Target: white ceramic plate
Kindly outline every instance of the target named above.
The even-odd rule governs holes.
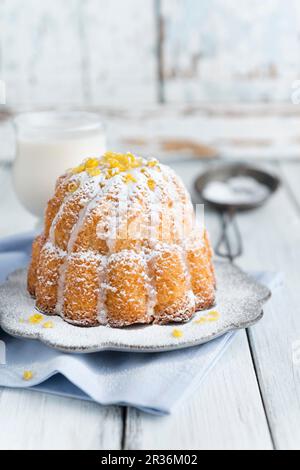
[[[32,324],[27,321],[36,312],[34,300],[28,295],[26,288],[26,270],[18,270],[10,276],[7,282],[0,287],[0,322],[2,329],[13,336],[31,339],[37,339],[49,346],[66,352],[89,353],[106,350],[142,352],[151,352],[166,351],[198,345],[209,341],[229,331],[249,327],[258,321],[262,316],[262,306],[271,295],[269,289],[261,285],[235,266],[223,261],[215,261],[218,289],[216,306],[212,309],[220,314],[219,319],[209,316],[210,311],[198,312],[189,323],[177,325],[163,325],[137,326],[120,329],[115,329],[103,326],[92,328],[83,328],[71,325],[63,321],[60,317],[48,316],[39,324]],[[53,321],[53,328],[47,329],[42,326],[45,321]],[[201,324],[195,322],[204,316],[213,320]],[[183,335],[179,338],[174,338],[173,333],[175,328],[180,330]]]

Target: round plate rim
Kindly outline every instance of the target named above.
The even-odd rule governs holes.
[[[213,334],[209,334],[193,340],[183,341],[159,346],[151,345],[144,345],[122,344],[109,340],[103,341],[96,345],[74,347],[55,344],[43,336],[42,331],[24,332],[21,334],[13,328],[10,328],[5,322],[5,316],[2,311],[0,305],[0,327],[8,334],[16,338],[23,339],[36,340],[53,349],[66,353],[84,354],[101,352],[106,351],[113,351],[142,353],[165,352],[194,347],[211,341],[227,333],[250,327],[257,323],[263,316],[263,305],[271,296],[271,292],[269,288],[252,278],[237,266],[222,260],[217,259],[214,266],[224,265],[228,265],[237,272],[248,278],[249,282],[265,293],[257,302],[257,313],[247,320],[229,324],[228,327],[218,330]],[[10,274],[6,282],[0,286],[0,293],[4,286],[10,282],[16,274],[27,271],[24,269],[19,269]],[[174,328],[180,328],[183,324],[173,324]],[[142,328],[151,328],[152,324]],[[97,328],[107,328],[104,326],[94,327]],[[73,325],[74,328],[79,328]]]

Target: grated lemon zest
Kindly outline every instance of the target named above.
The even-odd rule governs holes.
[[[181,330],[177,329],[173,329],[172,334],[173,337],[176,338],[181,338],[183,336],[183,332]]]
[[[42,326],[44,327],[42,328],[49,329],[54,328],[54,323],[51,321],[47,321],[49,322],[45,322]]]
[[[43,315],[39,314],[35,314],[31,316],[30,316],[28,320],[29,323],[34,324],[39,324],[43,319],[44,318]]]
[[[33,374],[34,375],[32,371],[28,370],[26,370],[25,372],[24,370],[23,376],[23,380],[28,381],[29,381],[33,378]]]

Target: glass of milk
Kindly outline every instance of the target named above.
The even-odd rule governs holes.
[[[21,114],[14,120],[17,134],[17,153],[13,170],[13,177],[15,189],[19,200],[27,210],[42,219],[47,202],[53,194],[57,177],[63,174],[67,169],[76,166],[86,158],[99,157],[106,151],[106,140],[103,126],[98,115],[86,112],[35,112]]]

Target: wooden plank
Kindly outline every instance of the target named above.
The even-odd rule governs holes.
[[[142,9],[139,0],[127,0],[126,5],[120,4],[119,0],[68,0],[53,0],[49,1],[29,0],[25,3],[21,0],[0,1],[1,51],[1,78],[7,82],[7,103],[30,106],[66,104],[129,104],[156,102],[158,97],[157,33],[155,0],[144,0]]]
[[[250,331],[250,338],[258,376],[268,418],[274,442],[277,449],[300,449],[300,432],[299,428],[300,416],[299,400],[300,390],[300,371],[299,364],[293,360],[294,348],[300,338],[299,275],[300,255],[299,249],[300,243],[300,226],[299,211],[290,195],[290,189],[283,187],[265,207],[259,210],[239,215],[239,222],[244,242],[244,254],[238,264],[247,269],[280,271],[284,273],[285,282],[283,287],[274,292],[274,299],[266,306],[264,319]],[[300,165],[292,167],[288,163],[283,168],[288,181],[294,171],[300,172]]]
[[[195,0],[161,0],[164,29],[164,59],[165,97],[167,102],[222,101],[259,101],[290,100],[291,86],[298,76],[299,62],[299,44],[298,40],[300,11],[298,0],[289,0],[288,5],[279,1],[261,2],[257,0],[244,0],[242,8],[239,2],[224,0],[199,1]],[[285,40],[281,41],[277,31],[282,31]]]
[[[0,449],[44,450],[48,449],[73,450],[92,450],[121,449],[122,433],[122,411],[116,407],[102,407],[96,404],[73,399],[51,396],[36,392],[1,389],[0,394]]]
[[[215,449],[271,449],[272,446],[252,364],[245,332],[239,332],[236,339],[193,396],[170,416],[159,418],[147,415],[133,409],[128,409],[126,431],[125,448],[130,450],[137,449],[191,449],[208,450]]]
[[[102,106],[92,106],[88,108],[98,113],[105,124],[109,148],[124,151],[130,150],[145,155],[155,155],[164,160],[172,159],[202,159],[207,156],[218,154],[226,158],[259,160],[266,159],[300,159],[300,140],[299,136],[300,122],[300,107],[293,105],[269,105],[220,104],[186,105],[169,105],[165,106],[153,105],[128,107]],[[10,124],[0,124],[0,138],[6,144],[0,147],[0,161],[14,158],[14,138]]]
[[[226,158],[259,160],[266,159],[300,159],[300,140],[299,136],[300,122],[300,112],[299,107],[292,105],[261,105],[207,104],[196,106],[180,105],[157,106],[114,112],[108,110],[103,114],[103,118],[107,123],[109,146],[125,150],[129,149],[147,155],[155,155],[163,159],[201,158],[218,154]]]
[[[217,154],[227,158],[259,160],[264,159],[300,159],[300,140],[299,136],[300,120],[300,108],[293,105],[260,105],[208,104],[200,106],[176,105],[144,107],[139,106],[135,109],[101,110],[103,118],[107,125],[109,145],[125,150],[130,148],[134,151],[150,155],[155,153],[161,158],[201,158]]]
[[[82,72],[81,74],[82,54],[80,36],[78,0],[53,0],[49,1],[31,0],[10,0],[0,2],[1,34],[1,78],[6,81],[7,89],[7,103],[23,105],[51,105],[72,103],[80,104],[83,100]]]
[[[272,449],[272,444],[251,358],[247,338],[245,332],[240,332],[235,341],[230,347],[196,392],[180,409],[176,410],[173,415],[162,418],[151,417],[132,409],[128,409],[125,445],[127,449]],[[197,199],[193,189],[193,181],[197,173],[195,164],[182,164],[173,165],[176,171],[180,174],[191,193],[196,203]],[[217,217],[207,210],[206,215],[206,221],[213,240],[217,237],[219,228]],[[204,166],[199,164],[198,171],[203,170]]]
[[[88,84],[89,102],[95,104],[118,104],[123,103],[129,104],[157,102],[157,73],[155,0],[144,0],[142,7],[140,0],[127,0],[126,5],[118,0],[85,0],[81,5],[82,42],[84,50],[85,76]]]

